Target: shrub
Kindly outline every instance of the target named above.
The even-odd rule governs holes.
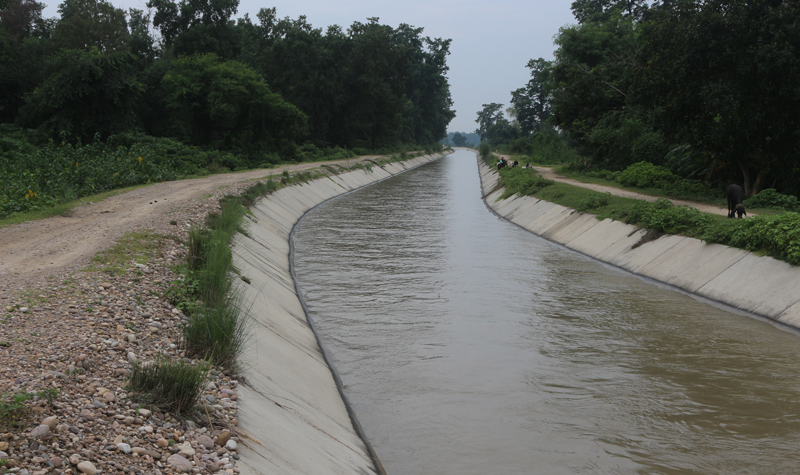
[[[11,427],[19,425],[27,412],[26,402],[33,396],[28,393],[23,392],[12,394],[0,394],[0,423],[4,426]]]
[[[188,323],[184,326],[181,345],[190,356],[195,356],[207,359],[215,364],[230,368],[235,365],[236,360],[242,349],[246,338],[247,330],[244,317],[241,312],[236,298],[228,297],[224,301],[209,305],[203,305],[195,310]]]
[[[596,209],[601,207],[606,206],[610,203],[610,193],[600,194],[594,193],[582,199],[578,205],[577,210],[584,212],[589,210]]]
[[[654,165],[648,162],[637,162],[621,172],[616,177],[617,181],[625,186],[630,186],[642,188],[657,187],[663,187],[675,181],[676,178],[671,171],[664,167]]]
[[[134,364],[129,379],[129,387],[134,397],[167,411],[179,413],[185,413],[195,406],[206,384],[209,367],[208,363],[202,362],[197,365],[188,364],[182,361],[172,361],[165,359],[160,359],[152,364]]]
[[[800,203],[796,197],[779,193],[775,189],[769,188],[762,191],[744,201],[744,205],[749,208],[761,208],[780,209],[788,211],[800,211]]]
[[[686,206],[674,206],[669,200],[662,198],[653,203],[644,201],[638,202],[630,207],[623,219],[626,222],[669,234],[678,234],[690,232],[701,233],[707,228],[712,221],[711,217],[692,207]]]
[[[517,194],[523,196],[532,195],[544,188],[553,184],[552,180],[546,179],[531,169],[517,168],[512,168],[508,169],[502,169],[500,172],[501,180],[500,184],[506,188],[500,199],[504,199]]]
[[[765,216],[761,215],[742,220],[730,220],[709,229],[702,235],[702,239],[711,243],[718,243],[751,251],[763,250],[778,258],[786,261],[794,265],[800,265],[800,214],[794,213],[788,213],[783,215],[773,216]]]

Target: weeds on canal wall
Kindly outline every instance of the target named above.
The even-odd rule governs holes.
[[[506,187],[503,198],[519,193],[533,196],[581,211],[591,211],[596,214],[598,219],[612,219],[660,233],[683,235],[703,240],[709,243],[717,243],[772,257],[800,267],[800,214],[793,212],[777,215],[760,215],[742,219],[729,219],[724,216],[704,213],[690,206],[676,206],[664,197],[652,202],[595,193],[587,189],[562,183],[536,187],[537,179],[529,178],[531,184],[526,187],[524,179],[516,178],[513,174],[527,171],[523,169],[500,170],[501,181]],[[792,207],[794,203],[790,202],[785,206]],[[516,184],[513,180],[518,180],[523,184]],[[486,163],[493,168],[495,163]]]

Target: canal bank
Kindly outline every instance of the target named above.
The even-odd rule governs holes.
[[[238,234],[232,247],[234,264],[242,276],[240,283],[241,304],[251,319],[249,340],[239,361],[245,380],[239,392],[239,427],[241,460],[238,465],[244,474],[382,474],[383,470],[363,434],[341,391],[341,385],[319,344],[296,290],[290,263],[290,238],[295,224],[309,210],[330,199],[441,158],[445,154],[435,154],[336,175],[285,188],[264,198],[251,208],[253,218],[246,226],[246,234]]]
[[[530,196],[513,196],[500,200],[504,189],[497,189],[499,174],[478,159],[482,192],[486,204],[498,215],[533,233],[583,254],[626,270],[681,289],[693,294],[771,319],[794,328],[800,328],[800,268],[765,256],[758,256],[746,251],[683,236],[667,235],[654,240],[645,239],[646,230],[608,219],[599,222],[594,215],[584,213]]]

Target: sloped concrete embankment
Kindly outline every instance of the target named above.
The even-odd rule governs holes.
[[[308,210],[329,199],[437,159],[443,155],[430,155],[379,167],[374,165],[371,171],[358,170],[281,189],[259,201],[251,210],[255,219],[247,224],[247,236],[237,235],[233,247],[234,265],[250,283],[239,282],[244,306],[252,320],[250,336],[240,361],[246,380],[239,392],[240,468],[244,474],[381,474],[383,470],[360,431],[357,420],[350,412],[337,383],[337,378],[328,364],[297,295],[290,267],[290,235],[295,224]]]
[[[503,190],[496,190],[499,178],[497,171],[487,166],[479,158],[479,169],[485,203],[499,215],[542,237],[589,256],[627,270],[682,289],[691,293],[769,318],[796,328],[800,328],[800,268],[769,257],[758,256],[743,250],[716,244],[707,244],[697,239],[672,235],[667,235],[638,246],[646,231],[624,223],[608,219],[600,221],[594,216],[529,196],[523,197],[514,196],[500,201]]]

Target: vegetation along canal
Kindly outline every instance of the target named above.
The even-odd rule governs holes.
[[[492,215],[481,200],[474,152],[459,151],[443,159],[320,206],[303,219],[295,234],[295,267],[300,288],[319,333],[345,385],[345,392],[389,475],[421,474],[560,473],[769,474],[796,473],[800,460],[800,337],[756,319],[734,314],[565,250]]]

